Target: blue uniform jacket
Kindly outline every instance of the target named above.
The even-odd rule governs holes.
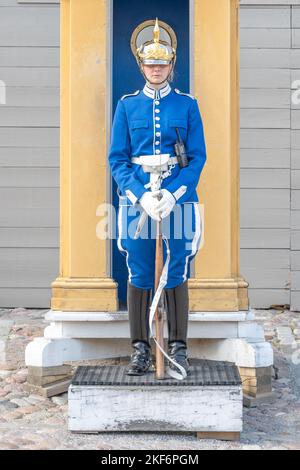
[[[178,127],[182,139],[186,147],[186,151],[189,161],[189,166],[181,169],[177,164],[171,171],[171,175],[162,180],[162,188],[169,190],[180,204],[186,202],[199,202],[196,189],[206,158],[206,149],[202,121],[197,101],[194,97],[171,88],[168,82],[165,87],[157,91],[151,88],[146,84],[142,91],[138,91],[133,94],[123,96],[118,102],[113,122],[109,159],[112,174],[122,195],[126,195],[132,204],[136,203],[146,190],[145,186],[150,180],[150,174],[145,172],[141,166],[131,162],[131,157],[137,157],[143,155],[158,155],[168,153],[172,156],[175,156],[174,146],[177,140],[176,127]]]

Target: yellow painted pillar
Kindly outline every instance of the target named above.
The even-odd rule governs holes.
[[[102,204],[110,200],[110,180],[107,165],[107,117],[109,112],[107,71],[108,67],[107,46],[108,29],[107,0],[61,0],[61,46],[60,55],[61,63],[60,96],[61,100],[60,129],[60,263],[59,276],[52,284],[51,308],[55,310],[86,311],[105,311],[118,309],[117,284],[111,279],[109,264],[110,242],[97,237],[97,226],[99,219],[97,212]]]
[[[239,194],[240,188],[239,165],[239,47],[239,0],[194,0],[194,92],[198,100],[204,124],[207,152],[207,161],[200,179],[199,190],[199,198],[202,205],[203,229],[201,248],[195,260],[195,277],[189,280],[190,309],[196,311],[234,311],[245,310],[249,307],[247,283],[240,275],[240,203]]]

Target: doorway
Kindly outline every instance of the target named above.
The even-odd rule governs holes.
[[[142,0],[113,0],[113,35],[112,58],[112,117],[119,99],[122,95],[143,89],[144,81],[130,47],[130,40],[133,30],[141,23],[147,20],[157,18],[169,24],[175,31],[178,43],[174,80],[171,84],[172,88],[178,88],[185,92],[190,92],[190,0]],[[116,240],[112,242],[112,276],[118,283],[118,295],[121,308],[126,306],[127,282],[128,274],[125,257],[119,252]],[[118,205],[117,185],[113,179],[112,184],[112,203],[116,209]]]

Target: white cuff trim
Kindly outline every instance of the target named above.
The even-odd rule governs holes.
[[[136,203],[137,199],[137,197],[133,194],[131,190],[127,190],[125,191],[126,195],[132,203],[134,205]]]
[[[177,201],[183,194],[185,194],[187,190],[187,186],[183,185],[179,187],[173,194]]]

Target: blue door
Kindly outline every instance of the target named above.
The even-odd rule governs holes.
[[[139,70],[135,59],[131,51],[130,42],[132,32],[139,24],[147,20],[156,18],[169,24],[176,32],[178,44],[174,80],[171,85],[174,88],[178,88],[185,92],[189,92],[189,0],[113,0],[113,67],[112,102],[114,114],[118,99],[123,95],[144,87],[144,80]],[[113,240],[113,278],[118,282],[119,288],[118,294],[121,308],[126,305],[126,290],[128,274],[125,257],[118,251],[116,240]],[[112,192],[113,203],[116,209],[118,205],[117,188],[115,181],[113,179]]]

